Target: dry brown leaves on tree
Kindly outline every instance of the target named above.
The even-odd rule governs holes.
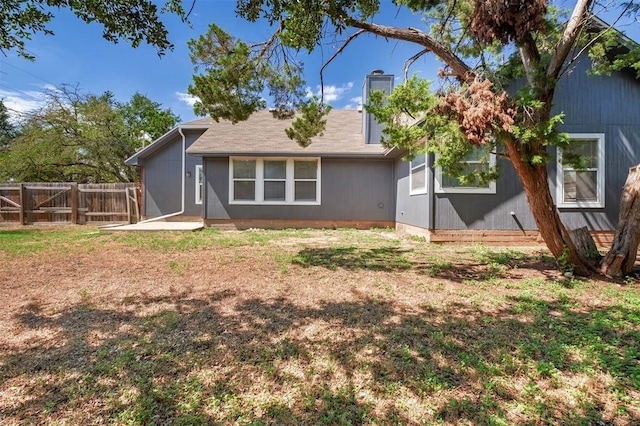
[[[470,26],[471,31],[478,41],[491,44],[496,38],[505,44],[511,41],[517,42],[522,40],[527,33],[542,29],[544,25],[544,20],[547,10],[547,0],[476,0]]]
[[[443,96],[439,108],[439,113],[448,115],[458,121],[461,129],[471,144],[476,145],[486,144],[490,141],[495,130],[501,129],[507,132],[511,131],[514,121],[515,109],[508,106],[508,94],[504,92],[497,94],[492,90],[492,83],[488,80],[475,80],[465,92],[452,92]]]

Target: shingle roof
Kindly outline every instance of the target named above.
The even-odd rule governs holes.
[[[255,113],[246,121],[233,124],[228,121],[214,122],[204,134],[187,149],[188,154],[205,156],[248,155],[302,155],[315,156],[319,155],[352,156],[383,156],[388,151],[379,144],[365,144],[362,132],[362,113],[355,110],[331,110],[327,117],[327,125],[323,135],[313,138],[310,146],[306,148],[300,147],[297,143],[286,136],[285,129],[291,125],[292,120],[275,120],[269,111],[260,111]]]
[[[198,127],[202,126],[206,126],[214,124],[215,122],[212,118],[208,117],[203,117],[205,118],[202,118],[183,123],[180,124],[180,126],[198,126]]]

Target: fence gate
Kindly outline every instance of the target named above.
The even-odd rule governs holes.
[[[0,184],[0,222],[27,224],[39,223],[76,224],[113,222],[136,223],[139,217],[139,211],[136,185],[127,183],[100,184],[52,183],[23,183],[19,184]]]

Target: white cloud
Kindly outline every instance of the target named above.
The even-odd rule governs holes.
[[[342,107],[344,109],[359,109],[362,105],[362,96],[358,96],[350,99],[350,103],[347,104]]]
[[[324,102],[329,103],[337,101],[341,99],[350,92],[353,87],[353,82],[349,82],[340,86],[331,85],[324,86]],[[307,97],[314,95],[320,97],[322,93],[321,86],[318,85],[316,88],[318,90],[314,93],[310,87],[306,87]]]
[[[183,102],[192,107],[193,107],[195,103],[199,100],[198,98],[190,94],[182,92],[177,92],[175,93],[179,101]]]
[[[16,122],[25,117],[28,113],[41,108],[46,105],[45,93],[42,91],[20,91],[0,89],[0,97],[8,111],[11,121]]]

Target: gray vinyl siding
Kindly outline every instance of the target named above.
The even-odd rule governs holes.
[[[591,76],[586,73],[587,63],[583,61],[575,64],[572,71],[563,77],[556,91],[554,113],[565,112],[564,123],[558,130],[569,133],[605,133],[605,207],[580,209],[566,208],[559,209],[562,220],[569,229],[585,226],[592,230],[613,230],[617,223],[620,195],[630,167],[640,163],[640,82],[628,73],[613,72],[611,76]],[[524,230],[537,230],[519,179],[508,160],[499,160],[502,174],[496,184],[496,194],[435,194],[435,229],[517,230],[521,228],[510,213],[513,212]],[[556,173],[555,150],[550,150],[552,160],[548,166],[551,194],[556,197]]]
[[[429,217],[431,213],[429,206],[430,191],[428,182],[427,185],[427,194],[422,194],[410,195],[410,180],[409,176],[410,168],[410,163],[406,161],[397,160],[395,166],[396,192],[396,206],[395,219],[397,223],[410,225],[428,229],[430,224]],[[432,169],[427,167],[427,173],[432,174]],[[426,182],[430,181],[429,177]]]
[[[148,217],[155,217],[178,212],[182,209],[182,193],[181,189],[182,179],[182,142],[180,134],[159,150],[152,156],[141,161],[143,168],[144,190],[144,197],[143,216]],[[186,155],[185,171],[191,173],[190,177],[185,176],[185,210],[184,215],[191,216],[201,216],[203,206],[195,204],[195,169],[197,164],[202,164],[201,159],[197,157]],[[191,145],[203,132],[184,131],[186,147]]]
[[[205,158],[206,182],[206,206],[204,214],[206,219],[226,219],[247,220],[251,219],[288,220],[393,221],[395,211],[394,188],[394,162],[389,160],[355,159],[321,159],[321,205],[243,205],[229,204],[229,157],[221,158]]]
[[[561,217],[566,226],[571,229],[586,226],[593,230],[614,230],[618,220],[620,196],[630,168],[640,163],[640,83],[630,72],[613,72],[611,76],[591,76],[586,74],[587,61],[577,63],[574,71],[561,81],[556,97],[555,112],[564,111],[565,118],[560,130],[569,133],[603,133],[605,137],[605,207],[601,209],[596,208],[582,209],[560,208]],[[550,177],[553,195],[556,195],[556,168],[555,163],[550,166]]]
[[[537,229],[529,208],[522,186],[510,162],[499,158],[498,163],[502,174],[496,183],[496,194],[488,194],[458,193],[435,194],[434,200],[435,206],[435,229],[444,230],[460,229],[481,230],[497,229],[502,230],[533,230]]]

